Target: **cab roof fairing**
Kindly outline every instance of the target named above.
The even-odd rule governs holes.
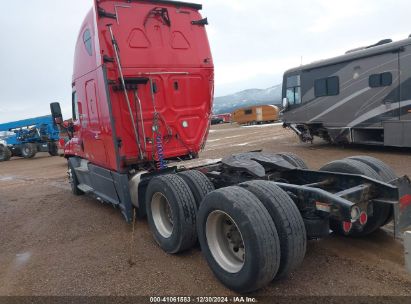
[[[83,65],[78,62],[79,59],[89,58],[85,54],[80,56],[79,53],[81,50],[85,51],[84,46],[83,38],[83,34],[86,28],[88,28],[92,31],[91,35],[93,38],[93,52],[92,56],[95,64],[88,72],[102,65],[103,63],[101,54],[100,49],[100,44],[98,32],[97,18],[98,18],[97,6],[95,4],[88,12],[84,19],[82,24],[77,38],[74,57],[74,62],[72,80],[72,86],[74,86],[76,80],[84,75],[84,69],[79,68]]]
[[[201,4],[186,2],[179,1],[161,0],[121,0],[116,2],[121,2],[130,3],[134,2],[147,3],[162,5],[172,5],[176,7],[181,7],[190,8],[198,10],[202,10],[202,6]],[[98,6],[99,3],[108,2],[115,2],[112,0],[95,0],[95,7],[99,7]]]

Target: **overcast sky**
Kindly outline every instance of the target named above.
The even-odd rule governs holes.
[[[202,15],[209,18],[208,32],[216,69],[216,97],[249,88],[266,88],[280,83],[284,71],[289,68],[300,65],[301,59],[305,63],[341,54],[347,50],[355,47],[372,44],[384,38],[391,38],[395,40],[406,38],[411,32],[410,18],[411,4],[410,0],[346,0],[342,1],[320,0],[293,1],[259,0],[205,0],[192,2],[203,3]],[[93,0],[47,0],[13,1],[0,0],[2,11],[0,22],[0,35],[1,39],[0,56],[0,122],[49,114],[49,103],[59,101],[62,105],[65,118],[70,116],[72,64],[75,44],[79,28],[85,15],[92,5]]]

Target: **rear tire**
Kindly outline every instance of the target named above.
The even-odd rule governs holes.
[[[215,190],[214,186],[205,174],[197,170],[189,170],[187,171],[181,172],[178,174],[187,184],[191,190],[193,194],[196,204],[198,210],[200,204],[207,194]]]
[[[381,180],[381,177],[369,166],[357,160],[351,159],[343,159],[341,160],[333,161],[320,168],[320,171],[336,172],[340,173],[357,174],[366,176],[377,180]]]
[[[169,175],[159,176],[154,178],[149,182],[146,193],[146,207],[148,223],[155,239],[159,246],[166,252],[172,254],[180,252],[191,248],[195,244],[197,239],[196,222],[196,206],[194,197],[189,187],[183,179],[174,173]]]
[[[58,147],[56,143],[57,142],[50,142],[48,145],[49,151],[49,155],[52,156],[58,156]]]
[[[37,148],[35,144],[31,143],[25,143],[27,144],[23,144],[21,148],[21,152],[22,156],[26,159],[32,158],[36,155],[37,151]]]
[[[359,174],[381,181],[381,176],[368,165],[355,159],[344,159],[340,160],[334,161],[322,167],[320,171],[336,172],[340,173]],[[367,222],[361,231],[354,229],[348,233],[349,236],[358,237],[362,237],[371,234],[382,226],[383,226],[390,214],[391,207],[387,204],[379,203],[374,203],[373,208],[373,215],[369,217]],[[342,235],[347,235],[343,230],[341,221],[333,220],[330,219],[330,228],[336,233]]]
[[[289,273],[296,269],[302,262],[305,256],[306,250],[306,231],[304,222],[298,209],[293,200],[279,187],[272,182],[264,181],[250,181],[239,185],[257,196],[267,210],[274,222],[279,236],[281,252],[281,260],[279,269],[277,275],[278,278],[286,277]]]
[[[304,160],[297,155],[293,153],[289,152],[281,152],[275,154],[279,155],[288,162],[293,165],[300,169],[308,169],[308,167]]]
[[[0,162],[9,161],[12,156],[12,154],[10,150],[7,146],[1,145],[0,146]]]
[[[244,293],[253,291],[265,286],[273,280],[280,265],[280,243],[275,225],[264,205],[250,192],[238,186],[232,186],[214,191],[207,195],[200,207],[197,218],[198,235],[203,254],[216,277],[227,287],[237,292]]]

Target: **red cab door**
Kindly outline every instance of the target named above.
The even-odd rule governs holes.
[[[105,147],[104,142],[102,139],[101,121],[100,117],[101,117],[99,105],[97,98],[96,89],[96,85],[95,80],[90,80],[85,83],[86,98],[87,106],[87,112],[88,126],[86,134],[84,134],[84,146],[86,157],[92,162],[104,165],[107,161],[107,156]]]

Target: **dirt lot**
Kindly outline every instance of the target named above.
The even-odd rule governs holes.
[[[0,295],[234,295],[215,279],[197,247],[184,254],[173,256],[163,253],[152,240],[146,221],[137,222],[134,243],[132,239],[131,226],[126,224],[119,211],[88,197],[76,197],[71,194],[66,177],[66,164],[63,158],[40,155],[31,160],[16,159],[0,164]],[[401,243],[393,240],[388,233],[381,231],[366,239],[347,239],[335,236],[319,241],[310,241],[303,265],[286,279],[274,282],[266,288],[257,292],[253,296],[274,295],[411,295],[411,277],[404,270]],[[297,153],[305,159],[311,168],[317,168],[329,161],[352,155],[366,154],[380,158],[394,168],[399,175],[406,174],[411,175],[411,150],[389,149],[366,147],[334,147],[321,142],[311,145],[299,143],[294,135],[278,126],[238,127],[231,125],[222,125],[212,128],[206,149],[200,157],[208,159],[218,158],[229,153],[262,149],[272,152],[288,151]],[[136,264],[130,265],[130,256]]]

